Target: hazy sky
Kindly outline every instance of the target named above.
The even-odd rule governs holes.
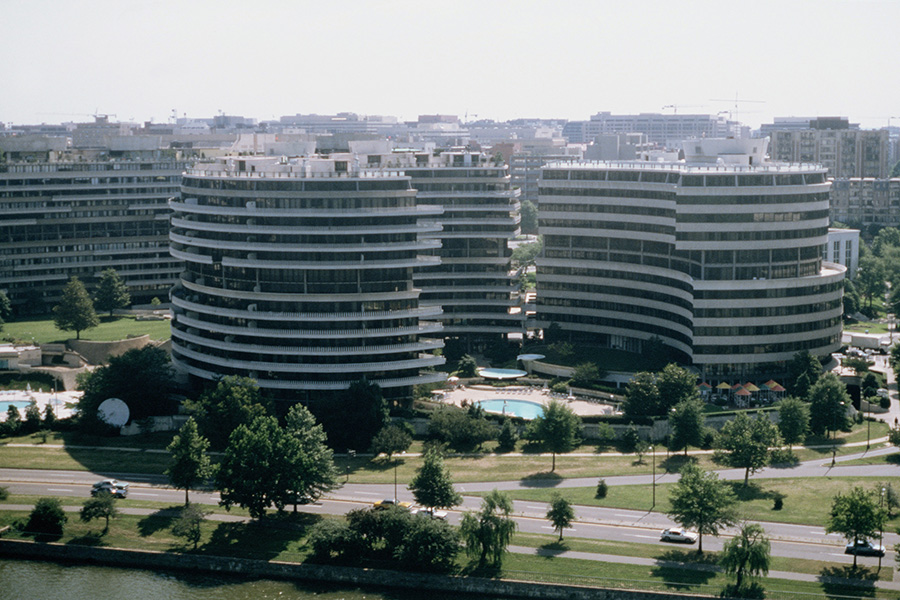
[[[339,1],[273,0],[0,0],[2,55],[0,62],[0,122],[31,123],[89,120],[93,112],[115,114],[119,120],[166,122],[176,108],[178,116],[210,117],[219,112],[268,120],[285,114],[349,112],[400,116],[403,120],[436,113],[502,120],[524,117],[587,119],[595,113],[673,112],[664,105],[679,105],[678,113],[734,111],[734,97],[758,102],[738,104],[738,118],[754,127],[777,116],[846,116],[868,128],[900,123],[900,0],[570,0]]]

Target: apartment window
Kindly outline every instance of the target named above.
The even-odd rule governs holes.
[[[831,256],[833,261],[839,261],[840,257],[840,241],[837,241],[833,242],[833,251]]]

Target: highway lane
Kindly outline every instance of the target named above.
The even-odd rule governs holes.
[[[680,547],[658,541],[660,530],[675,525],[665,514],[617,508],[576,506],[576,523],[564,533],[572,537],[651,544],[666,547]],[[851,565],[853,557],[843,554],[844,540],[837,534],[826,534],[821,527],[764,522],[764,527],[771,540],[773,556],[819,560]],[[51,495],[76,499],[78,504],[90,495],[90,485],[102,477],[93,473],[80,472],[0,469],[0,479],[12,494],[37,496]],[[346,485],[318,503],[297,507],[304,512],[326,514],[343,514],[352,509],[370,506],[375,500],[393,496],[393,485],[374,485],[353,484]],[[122,501],[120,506],[127,507],[130,499],[151,501],[177,505],[183,503],[184,491],[165,487],[163,477],[143,476],[122,478],[130,484],[129,498]],[[547,509],[546,503],[531,501],[518,501],[514,503],[515,518],[521,531],[530,533],[553,534],[553,528],[545,517]],[[464,496],[464,502],[457,510],[449,511],[449,521],[457,524],[463,511],[477,509],[481,501],[480,497]],[[217,492],[191,491],[191,502],[215,505],[220,500]],[[719,551],[724,541],[733,530],[727,528],[724,539],[704,535],[704,550]],[[886,533],[885,544],[890,550],[900,539],[896,534]],[[877,557],[859,557],[860,564],[877,565]],[[412,500],[412,494],[404,488],[397,488],[400,499]],[[882,564],[894,565],[893,551],[889,551]]]

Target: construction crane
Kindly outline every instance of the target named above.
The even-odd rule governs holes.
[[[736,91],[734,101],[734,111],[721,111],[729,113],[729,120],[739,121],[739,104],[755,103],[760,104],[766,101],[750,100],[740,99]],[[732,99],[710,99],[710,101],[717,102],[726,102],[731,103]]]
[[[665,110],[671,108],[673,109],[673,114],[678,114],[678,108],[701,108],[706,105],[691,105],[673,104],[662,106],[662,110]]]

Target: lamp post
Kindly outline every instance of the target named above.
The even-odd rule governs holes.
[[[355,456],[357,451],[350,449],[348,451],[348,459],[346,467],[346,477],[345,482],[349,482],[349,476],[351,468],[351,463]]]
[[[655,507],[655,447],[651,445],[650,448],[652,456],[652,504],[651,509]]]
[[[880,510],[883,511],[886,489],[884,486],[881,489],[881,495]],[[882,525],[880,531],[879,541],[879,545],[883,547],[883,526],[884,520],[881,521]],[[883,553],[879,553],[879,557],[878,572],[880,572]]]
[[[394,467],[394,497],[395,503],[396,503],[398,499],[397,490],[397,465],[395,462]]]
[[[836,460],[836,424],[838,412],[842,411],[845,403],[840,401],[838,411],[835,412],[833,416],[833,446],[832,444],[833,452],[832,461],[831,466],[834,467]]]

